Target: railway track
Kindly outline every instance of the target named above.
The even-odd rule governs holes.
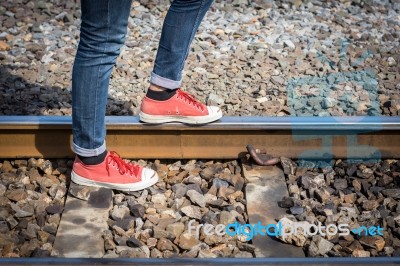
[[[225,117],[218,122],[196,127],[173,123],[158,125],[149,125],[139,122],[137,117],[107,117],[107,145],[110,149],[117,150],[122,157],[129,158],[156,159],[211,158],[215,159],[226,158],[238,158],[241,153],[245,152],[248,144],[267,149],[269,154],[291,158],[320,158],[327,155],[336,158],[367,158],[372,156],[375,151],[379,152],[376,156],[383,158],[400,158],[400,117],[391,117]],[[72,157],[71,144],[71,118],[66,116],[0,116],[0,158],[26,158],[33,157],[56,158]]]
[[[246,148],[248,144],[265,151],[270,156],[279,158],[283,157],[295,159],[327,160],[338,159],[400,159],[400,117],[321,117],[317,118],[303,117],[225,117],[216,123],[194,127],[178,124],[149,125],[140,123],[136,117],[107,117],[107,145],[109,149],[118,151],[122,157],[141,159],[236,159],[241,158],[248,152]],[[362,265],[366,264],[377,265],[400,265],[400,259],[394,257],[376,258],[302,258],[296,255],[298,250],[289,251],[289,246],[263,239],[254,239],[253,243],[276,254],[262,258],[264,253],[260,252],[260,258],[171,259],[74,259],[65,250],[57,254],[67,258],[19,259],[0,259],[1,265],[22,265],[26,264],[49,265],[86,265],[109,264],[127,265],[133,263],[148,265],[166,264],[171,265],[209,265],[213,264],[254,265]],[[1,116],[0,121],[0,158],[29,158],[33,157],[54,158],[72,158],[71,145],[71,117],[59,116],[55,117],[47,116]],[[264,199],[276,201],[288,194],[282,171],[273,166],[261,168],[252,166],[245,171],[249,183],[248,188],[252,187],[257,191],[262,191]],[[78,200],[68,195],[55,245],[59,251],[64,249],[64,245],[71,245],[76,238],[62,238],[63,234],[68,235],[74,228],[67,230],[69,216],[68,211],[71,206],[76,208]],[[258,214],[260,208],[255,208],[259,199],[246,189],[247,205],[250,220]],[[267,190],[262,190],[269,185],[258,180],[253,183],[251,178],[255,171],[260,175],[265,174],[268,181],[281,186],[273,188],[278,192],[273,195]],[[282,212],[276,205],[272,204],[267,206],[272,214],[277,215]],[[108,216],[110,206],[96,209],[98,213],[103,212]],[[282,248],[291,258],[283,258]],[[88,211],[93,207],[89,205],[80,206]],[[269,158],[262,151],[259,158]],[[108,199],[112,205],[112,199],[110,195]],[[264,217],[267,222],[272,217]]]

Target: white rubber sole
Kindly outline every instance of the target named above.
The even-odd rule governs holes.
[[[151,115],[144,113],[140,110],[139,117],[142,122],[149,123],[156,123],[156,124],[160,123],[177,122],[189,124],[204,124],[208,123],[213,122],[221,118],[223,114],[221,110],[218,110],[220,111],[212,115],[206,116],[189,116],[173,115],[169,116],[165,115]]]
[[[88,179],[81,176],[80,176],[73,171],[71,173],[71,180],[75,183],[81,185],[87,186],[102,187],[119,190],[122,191],[135,191],[142,190],[155,184],[159,179],[157,172],[154,171],[154,174],[148,179],[137,183],[119,184],[111,183],[99,182]]]

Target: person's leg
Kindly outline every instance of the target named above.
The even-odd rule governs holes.
[[[105,113],[109,82],[110,75],[124,41],[127,30],[128,17],[130,12],[131,0],[81,0],[81,6],[82,14],[81,21],[80,40],[73,68],[72,81],[72,103],[73,135],[73,148],[75,153],[81,156],[89,157],[101,154],[106,150],[105,139],[106,130],[105,127]]]
[[[174,0],[171,5],[165,18],[154,67],[151,77],[150,82],[155,85],[170,89],[175,89],[180,87],[181,83],[183,67],[189,51],[191,43],[195,35],[202,20],[213,1],[211,0]]]
[[[165,18],[153,71],[150,80],[151,84],[146,96],[141,106],[140,119],[145,122],[158,123],[175,121],[189,123],[206,123],[214,121],[220,118],[222,114],[221,110],[217,107],[208,107],[195,100],[194,97],[178,89],[181,85],[183,67],[189,51],[191,43],[204,16],[212,3],[212,0],[174,0],[171,5]]]
[[[71,178],[73,182],[83,185],[98,186],[130,191],[143,189],[156,183],[158,179],[156,172],[124,161],[114,152],[107,152],[105,142],[105,113],[109,81],[112,70],[124,41],[127,30],[127,24],[131,6],[131,0],[81,0],[82,18],[80,40],[73,68],[72,83],[72,102],[73,110],[72,114],[73,126],[73,149],[77,156],[74,163]]]

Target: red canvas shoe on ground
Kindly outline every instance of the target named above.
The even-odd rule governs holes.
[[[76,183],[81,185],[103,187],[125,191],[135,191],[144,189],[153,185],[158,181],[158,176],[155,171],[136,164],[130,163],[120,158],[120,157],[117,153],[110,151],[102,163],[95,165],[85,165],[77,156],[74,162],[71,176],[71,180]]]
[[[200,124],[209,123],[217,120],[222,117],[222,112],[220,108],[216,106],[207,106],[199,102],[191,95],[177,88],[176,94],[170,99],[163,101],[154,100],[147,97],[144,98],[141,105],[141,109],[139,116],[141,121],[149,123],[155,123],[178,122],[190,124]]]

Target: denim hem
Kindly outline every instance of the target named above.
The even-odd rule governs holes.
[[[74,143],[72,148],[75,153],[81,156],[86,157],[91,157],[99,155],[103,153],[106,149],[106,145],[105,140],[104,142],[100,147],[93,149],[87,149],[80,147]]]
[[[180,87],[183,80],[177,81],[162,77],[152,72],[151,74],[150,81],[151,83],[165,88],[172,89],[176,89]]]

